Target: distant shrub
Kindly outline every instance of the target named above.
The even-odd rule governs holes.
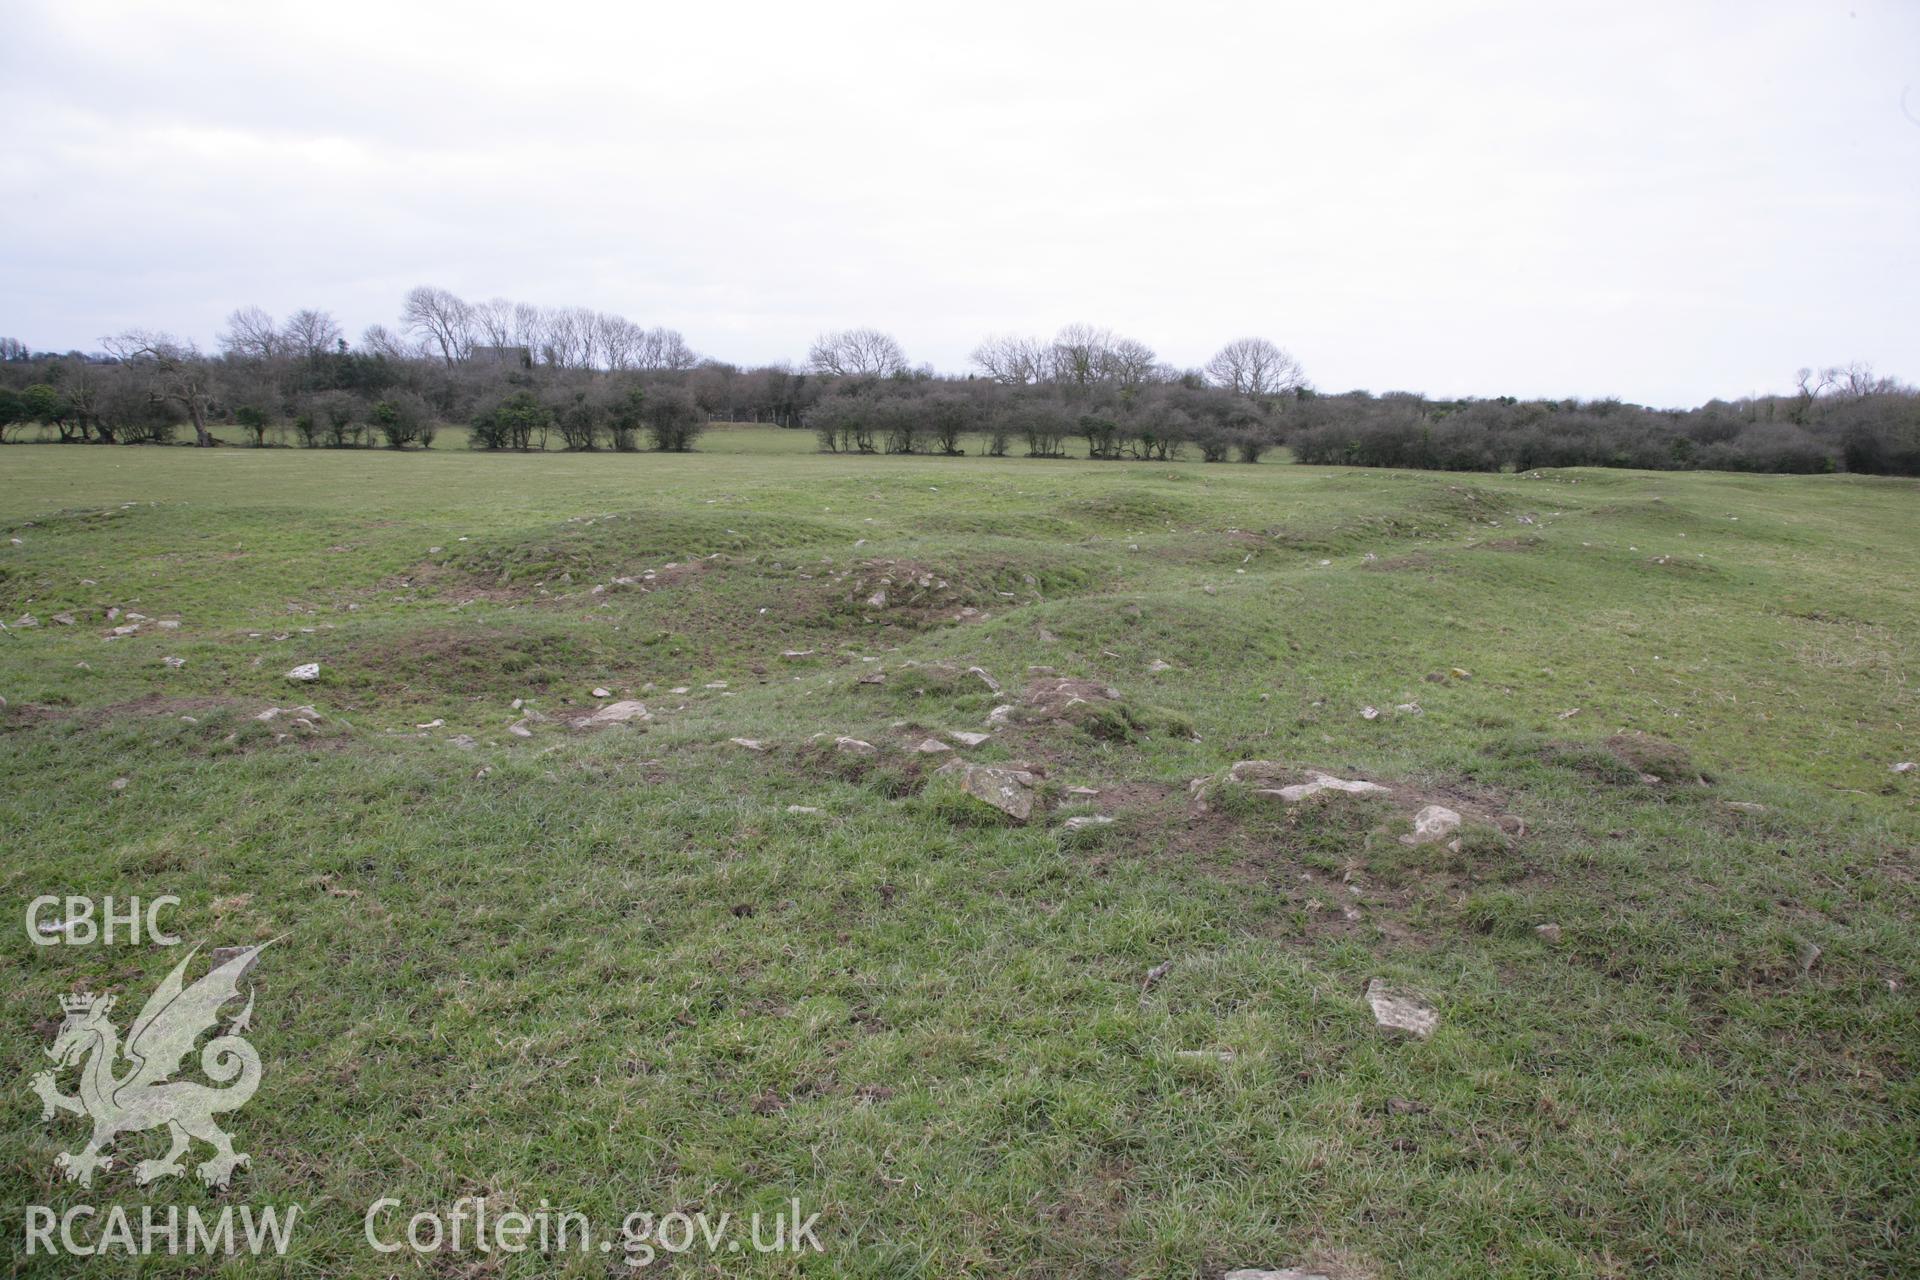
[[[705,417],[686,390],[675,387],[666,387],[648,397],[642,412],[652,446],[656,451],[673,452],[689,452],[706,425]]]

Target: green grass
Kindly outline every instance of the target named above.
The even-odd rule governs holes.
[[[28,1088],[66,991],[119,989],[127,1018],[181,954],[151,947],[33,948],[17,923],[0,955],[14,1109],[0,1148],[8,1240],[18,1274],[134,1274],[131,1263],[21,1257],[20,1205],[302,1203],[287,1275],[608,1275],[609,1258],[376,1256],[361,1239],[361,1213],[382,1194],[428,1209],[483,1191],[495,1206],[566,1205],[606,1226],[632,1210],[819,1210],[824,1258],[687,1257],[672,1274],[1191,1276],[1312,1262],[1365,1277],[1920,1274],[1917,788],[1920,710],[1920,486],[1898,481],[1585,471],[1474,478],[1303,467],[817,456],[801,433],[720,428],[691,456],[0,449],[0,670],[0,879],[17,922],[35,894],[180,895],[176,931],[212,947],[285,936],[262,958],[253,1039],[267,1065],[260,1093],[228,1126],[253,1161],[224,1196],[177,1182],[140,1190],[127,1170],[157,1139],[129,1136],[90,1192],[58,1182],[52,1158],[85,1136],[76,1118],[41,1124]],[[979,819],[908,748],[1018,698],[1032,664],[1114,685],[1123,696],[1073,724],[1013,723],[964,757],[1042,763],[1048,791],[1103,789],[1023,828]],[[1245,758],[1283,760],[1526,821],[1523,839],[1475,825],[1459,850],[1401,845],[1398,801],[1286,810],[1236,792],[1194,816],[1186,783]],[[579,735],[551,719],[512,737],[516,698],[547,714],[594,706],[596,686],[648,703],[651,726]],[[1431,999],[1443,1019],[1430,1041],[1388,1038],[1361,997],[1376,975]],[[322,732],[279,740],[253,713],[311,701]],[[106,641],[109,605],[182,625]],[[856,762],[808,740],[818,733],[866,738],[883,754]],[[156,1259],[141,1274],[206,1274],[205,1261]],[[1118,822],[1068,837],[1059,820],[1096,811]],[[326,675],[299,688],[281,673],[310,660]]]

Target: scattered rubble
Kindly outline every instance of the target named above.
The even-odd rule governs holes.
[[[321,672],[321,666],[318,662],[301,664],[293,668],[285,673],[285,679],[296,682],[312,682],[319,679]]]
[[[967,747],[977,747],[991,740],[991,734],[955,730],[948,731],[946,736],[955,742]]]

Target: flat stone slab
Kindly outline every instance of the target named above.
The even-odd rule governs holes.
[[[603,707],[589,715],[578,717],[570,721],[574,729],[589,729],[633,722],[648,722],[653,718],[645,705],[635,700],[622,700]]]
[[[1422,1039],[1429,1037],[1439,1022],[1439,1013],[1433,1006],[1418,997],[1389,987],[1378,977],[1369,982],[1365,995],[1379,1027],[1402,1031]]]

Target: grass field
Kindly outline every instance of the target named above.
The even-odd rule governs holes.
[[[300,1204],[300,1227],[284,1261],[231,1264],[220,1274],[510,1276],[629,1274],[614,1253],[380,1255],[362,1234],[369,1204],[565,1206],[605,1229],[633,1211],[816,1212],[823,1254],[662,1254],[655,1272],[734,1275],[1213,1277],[1235,1267],[1310,1266],[1341,1277],[1920,1275],[1919,775],[1890,768],[1920,755],[1920,486],[1910,482],[1587,471],[1496,477],[1235,466],[816,456],[804,434],[723,428],[688,457],[5,448],[0,463],[0,738],[6,1074],[16,1083],[0,1156],[15,1273],[135,1275],[134,1262],[24,1256],[22,1206]],[[185,948],[31,946],[19,920],[45,894],[179,896],[167,924],[207,948],[277,939],[255,969],[259,1095],[227,1125],[252,1162],[223,1194],[186,1177],[139,1188],[130,1167],[166,1143],[128,1134],[90,1190],[62,1181],[53,1159],[87,1136],[76,1117],[43,1122],[30,1088],[70,990],[118,991],[128,1020]],[[1251,758],[1387,783],[1392,795],[1288,803],[1224,782],[1196,807],[1188,783]],[[951,758],[1035,765],[1041,804],[1017,826],[932,772]],[[1362,992],[1376,976],[1431,1003],[1441,1021],[1425,1040],[1378,1029]],[[1118,691],[1056,717],[1027,705],[1037,666]],[[1467,815],[1458,848],[1400,841],[1415,802],[1436,799]],[[624,697],[645,702],[652,721],[585,732],[568,720]],[[951,730],[988,732],[987,742],[926,758],[913,745]],[[212,1274],[206,1259],[151,1259],[138,1274]],[[311,729],[256,714],[300,703],[320,713]]]

